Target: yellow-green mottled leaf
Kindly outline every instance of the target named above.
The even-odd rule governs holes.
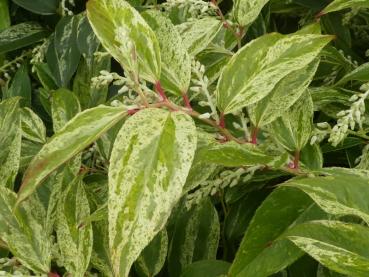
[[[271,128],[273,131],[273,135],[276,140],[286,149],[290,151],[300,151],[308,142],[310,138],[313,127],[312,123],[314,110],[313,103],[309,92],[305,90],[305,92],[295,104],[280,117],[271,124]]]
[[[19,98],[13,98],[15,97],[5,100],[0,103],[0,174],[0,186],[4,186],[9,188],[13,188],[13,184],[19,168],[21,148],[21,137],[22,135],[21,126],[19,104]]]
[[[82,220],[90,215],[89,203],[85,192],[83,183],[80,176],[78,176],[70,183],[61,200],[58,207],[56,225],[56,233],[59,247],[63,263],[69,273],[73,276],[80,277],[84,276],[89,264],[92,250],[93,240],[92,226],[90,222],[81,226]]]
[[[31,109],[27,108],[22,108],[21,111],[21,118],[22,136],[27,139],[38,143],[45,143],[46,141],[46,129],[44,124],[40,117],[34,112]]]
[[[177,95],[185,94],[187,91],[190,84],[191,74],[191,60],[183,41],[178,31],[172,23],[170,19],[166,17],[158,11],[151,10],[143,13],[142,15],[155,33],[160,46],[161,66],[162,70],[160,80],[163,88]]]
[[[269,94],[284,77],[297,70],[303,69],[312,62],[319,55],[320,51],[332,38],[332,36],[314,35],[316,34],[306,35],[296,34],[285,36],[276,33],[272,33],[256,39],[246,45],[230,59],[229,63],[225,67],[219,79],[216,94],[218,108],[225,114],[236,112],[242,108],[258,102]]]
[[[333,12],[338,11],[349,8],[369,8],[369,2],[366,0],[335,0],[326,7],[321,13],[321,14],[325,14]]]
[[[109,218],[109,231],[111,255],[115,276],[127,276],[132,265],[141,252],[164,226],[174,206],[182,194],[182,190],[192,163],[196,146],[196,130],[193,120],[186,114],[179,112],[170,112],[160,109],[146,109],[137,113],[127,120],[121,129],[116,139],[110,160],[109,177],[109,198],[108,202]]]
[[[284,186],[294,187],[301,190],[307,194],[324,210],[328,213],[339,216],[348,215],[354,215],[362,218],[365,222],[369,223],[369,208],[367,204],[367,193],[369,193],[369,175],[367,171],[361,170],[338,168],[331,168],[316,172],[316,177],[294,178],[284,184]]]
[[[160,79],[161,68],[161,64],[159,44],[153,31],[137,11],[124,0],[90,0],[87,4],[87,15],[94,31],[102,44],[107,50],[123,67],[128,72],[138,72],[142,78],[154,83]],[[136,66],[132,60],[132,49],[135,49],[138,61],[138,70],[136,70]]]
[[[345,223],[337,221],[328,221],[323,220],[308,222],[297,225],[287,232],[285,236],[301,249],[325,266],[337,272],[350,276],[365,277],[369,275],[369,245],[368,241],[369,233],[369,228],[361,225]]]
[[[270,0],[234,0],[233,15],[237,22],[242,26],[247,26],[251,24],[258,16],[262,9],[269,1]]]
[[[78,114],[71,120],[51,138],[34,158],[24,174],[22,185],[18,193],[18,203],[27,198],[48,175],[61,165],[66,162],[96,140],[103,133],[113,126],[126,115],[126,109],[123,107],[111,107],[100,105],[101,106],[86,110]]]
[[[212,17],[207,17],[202,19],[193,20],[176,26],[178,29],[182,37],[184,45],[191,56],[195,56],[207,47],[221,29],[222,25],[220,21]]]

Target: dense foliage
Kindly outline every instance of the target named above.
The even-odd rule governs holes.
[[[98,276],[241,277],[286,276],[290,277],[369,276],[369,122],[367,109],[369,92],[369,0],[225,0],[221,1],[181,0],[88,0],[0,0],[0,276]]]

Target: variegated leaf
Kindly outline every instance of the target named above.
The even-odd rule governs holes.
[[[62,199],[59,203],[57,212],[56,229],[57,238],[62,260],[64,265],[68,272],[77,277],[84,277],[89,264],[92,250],[93,240],[92,226],[90,222],[83,225],[81,225],[82,220],[90,215],[89,203],[84,189],[84,185],[82,181],[82,177],[78,176],[69,184],[68,188],[64,191]]]
[[[321,13],[321,15],[333,12],[338,11],[349,8],[369,8],[369,2],[366,0],[335,0],[327,6]]]
[[[186,48],[184,47],[184,43],[178,31],[172,23],[170,19],[166,17],[158,11],[150,10],[141,14],[155,33],[160,46],[161,64],[162,71],[160,78],[161,84],[163,88],[177,95],[185,94],[187,91],[190,84],[191,74],[191,60]]]
[[[212,17],[206,17],[206,18],[195,20],[190,21],[176,26],[178,29],[182,37],[184,45],[191,56],[195,56],[207,47],[221,29],[222,25],[220,21]]]
[[[168,267],[170,276],[181,276],[182,270],[195,261],[216,259],[216,256],[220,234],[220,225],[217,211],[209,198],[204,198],[198,205],[194,206],[189,210],[184,206],[182,206],[181,211],[177,216],[173,234],[171,240],[168,256]]]
[[[242,26],[247,26],[251,24],[258,16],[262,9],[269,1],[270,0],[234,0],[233,15],[237,22]]]
[[[142,276],[148,277],[157,275],[163,267],[166,260],[168,247],[168,235],[166,229],[164,229],[158,233],[151,242],[147,245],[138,258],[135,263],[135,268],[141,277]]]
[[[70,120],[81,111],[80,103],[74,93],[66,89],[60,89],[52,93],[51,102],[51,109],[53,125],[54,132],[57,132],[63,128],[67,123]]]
[[[9,89],[3,91],[3,99],[5,99],[13,97],[20,97],[19,103],[21,107],[25,106],[30,107],[31,105],[31,97],[32,91],[31,82],[30,78],[28,74],[28,69],[26,65],[22,65],[17,71],[12,81],[11,85]]]
[[[285,235],[290,240],[301,249],[325,266],[335,271],[349,276],[366,277],[369,273],[369,244],[367,239],[369,235],[369,228],[361,225],[332,221],[321,220],[319,221],[312,221],[297,225],[289,230]]]
[[[146,109],[137,113],[127,120],[120,131],[115,142],[110,160],[109,177],[109,231],[111,255],[115,276],[127,276],[132,265],[141,252],[164,226],[174,206],[180,197],[193,159],[196,146],[196,130],[193,120],[186,114],[179,112],[170,112],[160,109]]]
[[[86,110],[78,114],[61,129],[46,143],[38,154],[34,158],[24,174],[22,185],[18,193],[18,202],[22,201],[32,193],[50,173],[77,154],[96,140],[99,136],[125,117],[127,110],[123,107],[111,107],[100,105],[101,106]]]
[[[21,111],[21,118],[22,136],[27,139],[38,143],[45,143],[46,141],[46,129],[44,124],[40,117],[34,112],[31,109],[27,108],[22,108]]]
[[[294,178],[286,182],[283,186],[293,187],[301,190],[311,197],[320,207],[328,213],[339,216],[348,215],[354,215],[362,218],[365,222],[369,223],[369,210],[365,196],[367,192],[369,193],[369,175],[367,171],[361,170],[338,168],[329,168],[316,172],[316,177]]]
[[[332,36],[314,35],[316,34],[306,35],[295,34],[286,36],[274,33],[265,35],[250,42],[234,55],[224,69],[218,81],[216,96],[217,96],[217,105],[221,112],[226,114],[235,112],[246,106],[253,104],[259,101],[269,94],[282,79],[294,71],[302,69],[312,62],[319,54],[320,50],[332,39]]]
[[[286,149],[290,151],[300,151],[308,142],[310,138],[313,127],[312,123],[313,119],[314,109],[312,100],[309,92],[305,90],[305,92],[295,104],[287,111],[270,125],[273,131],[273,137]]]
[[[25,266],[36,273],[41,273],[45,274],[49,272],[51,257],[51,238],[45,231],[44,221],[46,217],[45,211],[41,203],[35,199],[30,199],[24,202],[15,210],[14,209],[17,197],[14,192],[0,185],[0,239],[5,242],[12,254]]]
[[[21,135],[22,137],[19,104],[19,98],[10,98],[9,100],[3,100],[0,104],[0,148],[1,146],[0,155],[0,186],[4,186],[9,188],[13,188],[13,184],[15,180],[19,168],[21,148]]]
[[[161,68],[161,64],[159,44],[153,31],[137,11],[124,0],[90,0],[87,4],[87,15],[94,31],[102,44],[107,50],[123,67],[128,72],[139,73],[142,78],[155,84],[160,78]],[[138,69],[134,61],[134,56],[137,56],[138,62]]]

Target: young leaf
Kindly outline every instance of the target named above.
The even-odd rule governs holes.
[[[174,206],[180,198],[194,155],[196,147],[196,130],[193,120],[187,115],[180,112],[170,112],[159,109],[146,109],[137,113],[127,120],[120,131],[115,141],[110,161],[109,176],[109,231],[111,255],[115,276],[127,276],[132,265],[141,252],[164,226]]]
[[[242,26],[247,26],[251,24],[258,16],[262,9],[269,1],[270,0],[234,0],[233,15],[237,22]]]
[[[0,53],[4,53],[15,50],[19,49],[26,46],[31,45],[41,40],[46,37],[48,33],[42,26],[37,23],[33,22],[25,22],[23,23],[17,24],[0,31]]]
[[[127,72],[134,73],[138,72],[143,79],[155,83],[160,79],[161,71],[160,64],[161,64],[159,44],[155,34],[138,12],[125,1],[121,0],[90,0],[87,4],[87,15],[94,31],[102,44],[107,50],[122,66]],[[138,66],[137,70],[134,60],[133,56],[137,57]]]
[[[181,211],[177,216],[173,234],[171,240],[168,256],[168,268],[170,276],[180,276],[185,267],[196,261],[203,260],[210,260],[216,258],[220,232],[220,227],[218,215],[216,210],[209,198],[205,198],[202,202],[188,210],[183,205]]]
[[[82,220],[90,215],[90,211],[87,197],[85,192],[83,183],[80,176],[70,183],[61,200],[58,206],[56,225],[56,233],[61,254],[62,259],[68,272],[77,277],[83,277],[89,265],[93,242],[92,226],[90,222],[88,222],[81,226]]]
[[[25,108],[21,109],[21,118],[22,136],[27,139],[32,141],[37,142],[42,144],[46,142],[46,128],[43,122],[39,116],[30,109],[28,108]]]
[[[160,46],[161,66],[162,69],[160,79],[163,88],[177,95],[185,94],[187,91],[190,84],[191,74],[191,62],[190,57],[183,43],[183,41],[178,31],[168,18],[163,15],[158,11],[151,10],[142,13],[143,18],[145,19],[155,33]]]
[[[229,274],[236,277],[247,276],[261,277],[268,276],[285,268],[304,254],[299,249],[287,239],[283,237],[284,233],[292,226],[300,222],[325,218],[324,213],[305,195],[294,189],[278,188],[270,194],[257,210],[252,220],[242,241],[232,265]]]
[[[122,107],[111,107],[101,106],[86,110],[78,114],[53,136],[48,142],[34,158],[24,174],[22,185],[18,193],[18,203],[22,201],[32,193],[50,173],[95,141],[103,133],[113,126],[126,115],[126,109]]]
[[[369,4],[367,0],[335,0],[327,6],[320,14],[322,15],[333,12],[338,11],[349,8],[369,8]]]
[[[285,148],[290,151],[295,151],[299,152],[308,142],[311,136],[312,128],[313,128],[312,123],[314,110],[313,109],[313,103],[309,92],[305,90],[305,92],[297,102],[286,112],[280,117],[271,124],[272,129],[274,138]]]
[[[281,80],[289,74],[297,70],[303,69],[308,65],[318,56],[320,51],[332,38],[332,36],[314,35],[302,35],[296,34],[285,36],[274,33],[259,37],[246,45],[236,54],[231,59],[224,69],[219,79],[216,93],[218,109],[225,114],[235,112],[246,106],[253,104],[259,101],[269,94]]]
[[[168,236],[167,232],[164,228],[162,231],[157,234],[151,242],[147,245],[138,258],[135,263],[135,268],[139,275],[148,277],[152,276],[156,276],[160,271],[164,265],[167,256],[168,244]]]
[[[285,236],[301,249],[310,255],[325,266],[337,272],[351,276],[368,276],[369,272],[369,245],[367,239],[369,235],[369,228],[358,224],[350,224],[337,221],[327,221],[323,220],[309,222],[297,225],[287,232]]]
[[[314,177],[294,178],[284,184],[284,186],[293,187],[301,190],[311,197],[322,209],[328,213],[339,216],[348,215],[355,215],[363,219],[364,221],[369,222],[369,210],[365,196],[369,188],[369,176],[366,171],[352,169],[336,168],[331,168],[316,172],[318,175]]]

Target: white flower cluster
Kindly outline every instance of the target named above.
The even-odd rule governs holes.
[[[369,144],[365,146],[362,151],[362,155],[358,157],[355,161],[356,164],[358,164],[355,168],[367,170],[369,169]]]
[[[47,39],[46,38],[43,42],[32,49],[32,57],[30,61],[30,64],[34,65],[40,63],[41,63],[44,61],[46,52],[49,45],[49,40]],[[32,66],[32,72],[35,72],[34,66]]]
[[[61,0],[60,4],[60,8],[61,10],[62,16],[72,16],[73,14],[73,13],[66,5],[67,0]],[[68,2],[71,6],[75,6],[74,0],[68,0]]]
[[[322,141],[328,136],[330,135],[332,127],[326,122],[319,122],[321,123],[317,123],[316,128],[313,130],[311,139],[310,144],[312,145],[316,143],[320,143]]]
[[[14,258],[8,259],[10,258],[1,258],[0,261],[0,276],[14,276],[12,277],[21,276],[33,276],[27,268],[23,266]],[[9,269],[10,267],[11,269],[11,273],[7,272],[9,271],[4,271],[5,268]],[[42,275],[45,276],[47,275]]]
[[[233,127],[237,130],[239,130],[243,132],[244,133],[244,137],[246,141],[250,141],[251,136],[249,130],[249,126],[248,126],[250,122],[249,118],[247,118],[246,114],[242,111],[240,111],[234,114],[234,115],[240,118],[240,124],[236,122],[233,122]]]
[[[199,101],[199,105],[203,107],[209,107],[211,112],[203,114],[200,118],[213,118],[219,124],[219,118],[216,107],[215,102],[215,96],[210,94],[208,89],[209,81],[205,74],[205,66],[198,61],[192,60],[192,73],[194,77],[192,80],[193,86],[189,89],[196,93],[194,97],[201,94],[201,95],[206,97],[206,101]]]
[[[339,118],[336,125],[332,128],[331,133],[329,140],[333,146],[337,146],[341,141],[345,139],[349,130],[349,129],[354,130],[356,125],[359,125],[359,128],[362,129],[362,125],[365,118],[364,116],[365,110],[365,101],[369,95],[369,83],[362,85],[360,89],[364,92],[353,95],[350,99],[351,103],[350,109],[341,111],[337,115]]]
[[[217,7],[209,1],[195,0],[168,0],[168,1],[162,4],[161,7],[162,7],[164,11],[170,12],[174,9],[180,9],[183,14],[188,15],[188,17],[192,19],[201,18],[205,16],[211,15],[215,15]]]
[[[247,168],[238,168],[234,170],[227,169],[223,171],[214,179],[205,181],[201,183],[199,189],[192,193],[187,196],[186,206],[189,208],[193,206],[191,205],[197,204],[205,197],[214,195],[221,190],[227,187],[233,187],[241,182],[244,183],[252,179],[255,172],[263,166],[255,166]]]

